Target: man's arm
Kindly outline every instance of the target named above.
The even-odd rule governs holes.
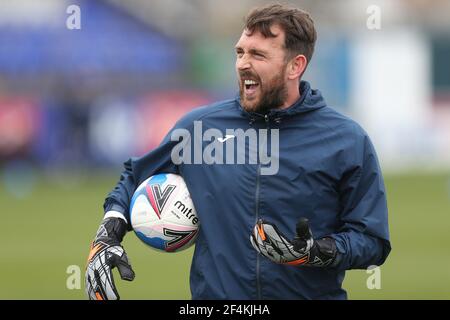
[[[172,173],[178,173],[178,167],[172,161],[171,155],[173,147],[177,145],[179,141],[171,141],[172,132],[178,127],[179,123],[171,130],[157,148],[141,158],[133,158],[125,162],[125,169],[122,173],[119,181],[115,187],[108,195],[104,204],[105,215],[101,225],[92,243],[85,274],[86,293],[90,299],[101,300],[120,299],[115,285],[112,270],[117,267],[122,279],[130,281],[134,279],[134,274],[125,251],[121,244],[126,232],[132,230],[129,214],[129,207],[132,196],[139,185],[149,177],[159,172]]]
[[[339,186],[339,191],[342,210],[339,215],[340,225],[338,232],[318,239],[314,239],[307,220],[301,218],[297,225],[297,236],[292,241],[283,235],[273,223],[261,220],[256,224],[250,237],[251,244],[259,253],[276,263],[289,265],[331,268],[335,270],[364,269],[372,265],[379,265],[383,264],[391,249],[389,238],[388,223],[388,213],[383,179],[375,151],[369,138],[359,127],[354,135],[357,139],[343,162],[352,163],[347,168]]]
[[[342,209],[340,216],[341,226],[339,231],[331,236],[335,240],[338,251],[338,262],[335,267],[340,270],[357,269],[365,269],[371,265],[379,265],[383,264],[391,250],[388,225],[388,212],[385,189],[381,171],[375,150],[368,136],[364,132],[364,136],[356,141],[354,157],[356,161],[354,165],[345,172],[339,186]]]

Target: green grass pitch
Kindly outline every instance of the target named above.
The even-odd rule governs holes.
[[[101,207],[106,194],[114,186],[117,176],[99,175],[94,178],[82,179],[77,175],[78,184],[63,185],[40,175],[36,179],[34,189],[28,197],[14,198],[0,182],[0,204],[1,220],[0,241],[1,245],[0,282],[0,299],[85,299],[84,286],[84,269],[91,241],[102,217]],[[393,250],[387,261],[381,268],[381,289],[369,290],[366,285],[368,275],[365,270],[348,271],[344,284],[350,299],[450,299],[450,256],[448,247],[450,243],[450,174],[444,173],[431,175],[419,174],[386,175],[386,184],[390,214],[390,227]],[[193,248],[177,254],[166,254],[150,251],[131,232],[125,239],[124,244],[136,273],[135,282],[122,282],[115,270],[114,272],[119,292],[124,299],[190,299],[189,282],[189,269]],[[67,274],[67,268],[73,264],[81,268],[81,289],[68,290],[66,281],[76,279],[76,274]],[[71,181],[70,175],[64,179]]]

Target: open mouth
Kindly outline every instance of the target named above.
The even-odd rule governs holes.
[[[246,79],[245,81],[244,79],[244,86],[246,95],[249,96],[254,95],[256,91],[259,86],[259,83],[253,80]]]

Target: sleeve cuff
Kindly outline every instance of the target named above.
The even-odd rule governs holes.
[[[123,219],[128,225],[128,222],[126,218],[123,213],[116,211],[109,211],[105,213],[104,218],[104,219],[111,218],[118,218]]]

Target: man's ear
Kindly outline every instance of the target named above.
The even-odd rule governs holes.
[[[305,70],[308,62],[306,57],[303,55],[297,55],[288,63],[287,76],[289,80],[294,80],[301,77]]]

